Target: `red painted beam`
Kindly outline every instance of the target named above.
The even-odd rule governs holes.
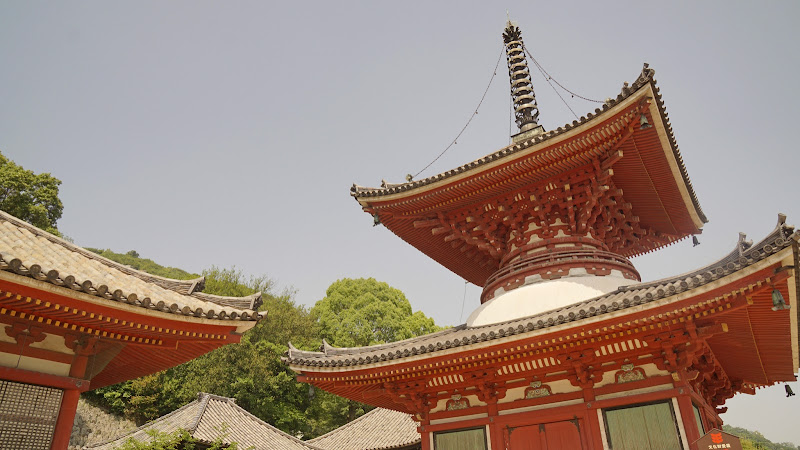
[[[8,367],[0,367],[0,379],[22,383],[39,385],[44,386],[68,390],[75,390],[82,392],[89,390],[91,381],[75,378],[55,375]]]

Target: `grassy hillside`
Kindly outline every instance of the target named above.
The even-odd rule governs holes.
[[[124,254],[120,253],[116,253],[108,249],[85,248],[93,252],[113,261],[129,266],[133,268],[150,274],[173,279],[191,279],[199,277],[200,275],[187,272],[177,268],[162,266],[149,259],[139,257],[139,255],[134,249]]]
[[[741,439],[742,446],[744,450],[796,450],[800,449],[800,446],[790,443],[774,443],[765,437],[758,431],[751,431],[744,428],[734,427],[727,425],[723,425],[723,431],[724,431],[737,436]]]

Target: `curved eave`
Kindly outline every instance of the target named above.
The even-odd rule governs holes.
[[[791,266],[796,255],[793,248],[800,237],[800,233],[793,233],[793,228],[780,224],[776,230],[759,243],[747,248],[738,247],[735,251],[713,264],[694,271],[660,281],[627,286],[609,294],[545,313],[501,323],[475,327],[460,326],[437,333],[394,343],[368,347],[348,349],[325,348],[323,352],[308,352],[291,348],[283,361],[293,370],[299,373],[310,372],[330,373],[349,372],[381,367],[401,365],[439,357],[447,357],[475,349],[534,337],[538,338],[558,332],[634,314],[645,314],[649,311],[701,296],[714,289],[719,289],[776,264]],[[771,325],[778,325],[769,304],[747,309],[758,316],[754,319],[731,316],[733,320],[759,328],[755,332],[764,348],[780,349],[778,358],[784,372],[789,373],[798,368],[798,313],[796,292],[798,271],[785,282],[792,307],[779,328]],[[733,362],[735,352],[728,358]]]
[[[640,340],[646,340],[654,328],[678,326],[684,322],[692,322],[698,327],[718,326],[723,330],[706,338],[706,343],[728,379],[742,382],[744,386],[756,387],[794,380],[798,364],[797,270],[789,272],[797,263],[796,242],[800,235],[791,235],[791,242],[775,246],[774,241],[757,247],[754,251],[766,253],[754,260],[752,251],[742,257],[752,260],[750,264],[727,263],[694,278],[677,279],[667,285],[633,290],[638,295],[631,297],[630,292],[619,292],[602,299],[595,299],[555,311],[519,320],[480,327],[457,329],[432,339],[423,335],[410,350],[407,342],[398,354],[387,348],[379,352],[375,348],[349,349],[345,360],[339,355],[310,354],[289,354],[283,361],[299,374],[298,379],[338,395],[377,406],[412,413],[406,402],[399,403],[391,388],[433,392],[445,390],[441,374],[462,373],[471,367],[486,366],[505,381],[523,378],[518,366],[528,358],[549,358],[550,364],[539,363],[539,372],[558,370],[570,365],[557,356],[566,349],[581,348],[591,338],[590,351],[608,347],[621,339],[622,350],[603,352],[608,361],[657,353],[657,348],[637,350]],[[772,289],[781,290],[792,309],[774,311],[771,295]],[[598,300],[605,303],[597,309]],[[609,337],[611,344],[603,345]]]
[[[175,312],[167,312],[128,303],[109,301],[87,294],[0,270],[0,323],[32,323],[46,334],[59,335],[74,333],[96,338],[103,350],[90,358],[87,375],[93,389],[164,370],[195,358],[227,344],[239,342],[242,334],[256,325],[257,320],[250,318],[245,320],[213,319]]]
[[[632,211],[640,220],[640,224],[662,235],[666,239],[647,243],[645,248],[619,249],[622,256],[631,257],[658,249],[691,234],[698,234],[707,219],[700,208],[678,148],[651,70],[645,69],[637,82],[604,107],[572,124],[506,148],[453,170],[422,180],[375,189],[354,186],[352,194],[366,212],[378,215],[383,225],[402,239],[466,280],[481,287],[494,271],[491,265],[480,266],[444,239],[443,235],[433,236],[430,228],[414,226],[415,219],[430,220],[441,214],[454,214],[533,185],[549,182],[560,171],[566,172],[581,166],[610,139],[622,139],[623,132],[639,117],[638,111],[646,111],[653,128],[641,130],[636,122],[632,136],[623,140],[618,148],[624,155],[613,167],[613,181],[624,193],[625,201],[632,205]]]
[[[35,301],[43,303],[59,303],[86,312],[113,318],[122,315],[139,317],[143,323],[151,322],[157,324],[175,323],[196,326],[231,327],[238,335],[255,326],[257,322],[266,317],[266,312],[237,316],[233,318],[217,315],[210,318],[207,314],[200,314],[196,310],[192,311],[166,307],[159,309],[158,305],[153,303],[145,305],[137,299],[137,303],[130,303],[124,300],[116,301],[102,298],[79,291],[53,285],[49,283],[21,276],[5,271],[0,271],[0,289],[19,295],[31,297]]]
[[[0,212],[0,275],[6,280],[26,285],[25,279],[50,285],[61,295],[68,297],[77,292],[93,297],[104,305],[123,304],[164,313],[224,320],[231,319],[258,321],[261,316],[254,311],[261,305],[261,293],[243,297],[224,297],[197,292],[205,283],[204,277],[191,280],[172,280],[143,273],[114,262],[74,245],[22,221],[6,213]],[[40,285],[39,289],[49,289]]]
[[[116,262],[69,242],[17,218],[10,214],[0,210],[0,220],[12,223],[15,227],[27,230],[39,239],[43,239],[54,245],[62,247],[66,251],[87,259],[97,261],[108,267],[113,268],[125,274],[181,294],[189,294],[203,289],[205,284],[205,277],[200,277],[188,280],[173,279],[150,274]]]
[[[625,86],[617,97],[596,110],[571,123],[522,142],[510,145],[484,157],[449,171],[424,179],[406,183],[390,184],[380,188],[371,188],[352,185],[351,194],[366,210],[377,203],[386,204],[409,200],[432,191],[442,190],[460,181],[489,173],[515,160],[523,158],[569,140],[599,126],[607,119],[616,115],[632,104],[647,96],[657,100],[650,105],[650,116],[661,119],[654,124],[657,128],[665,151],[669,149],[670,165],[675,180],[682,192],[682,196],[695,227],[699,229],[707,220],[700,206],[678,148],[665,106],[654,77],[655,71],[646,65],[632,86]]]

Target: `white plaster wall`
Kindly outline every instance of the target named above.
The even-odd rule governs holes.
[[[621,286],[632,284],[637,281],[625,279],[620,271],[613,271],[608,276],[599,276],[588,274],[584,268],[570,269],[570,276],[554,280],[543,280],[539,274],[527,277],[524,285],[507,292],[500,288],[495,293],[495,297],[483,304],[472,313],[467,321],[467,326],[479,326],[492,324],[529,316],[566,306],[602,295],[615,290]]]
[[[16,368],[60,376],[69,376],[70,365],[66,364],[24,356],[0,352],[0,366]]]
[[[43,349],[65,354],[74,354],[74,352],[65,345],[65,340],[62,336],[50,334],[46,334],[45,339],[39,342],[31,343],[31,347]]]
[[[485,403],[481,402],[476,395],[463,395],[462,393],[462,398],[468,399],[470,407],[477,406],[485,406]],[[446,405],[450,398],[444,399],[439,399],[435,408],[431,409],[431,413],[439,412],[446,410]]]
[[[2,332],[0,332],[0,342],[4,342],[9,343],[16,344],[16,340],[12,337],[7,334],[6,330],[12,326],[8,325],[4,325],[0,324],[0,329],[2,329]]]
[[[639,365],[634,366],[642,369],[647,377],[657,376],[662,375],[668,375],[670,372],[661,370],[654,364],[650,363],[639,366]],[[620,369],[615,369],[603,373],[603,376],[601,381],[595,384],[595,388],[601,387],[609,384],[613,384],[616,382],[615,378],[615,374]],[[635,364],[635,361],[630,362]]]

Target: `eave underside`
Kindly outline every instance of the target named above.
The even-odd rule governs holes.
[[[88,352],[85,379],[90,379],[92,389],[143,376],[173,367],[240,339],[239,329],[243,323],[248,328],[256,322],[227,322],[197,318],[192,319],[164,313],[142,313],[142,308],[133,306],[126,309],[115,309],[56,295],[7,282],[0,282],[0,327],[7,336],[12,336],[11,332],[22,332],[22,336],[58,336],[64,347],[36,351],[36,357],[70,365],[74,359],[74,343],[94,349]],[[9,343],[4,350],[25,355],[32,339],[26,338],[18,342],[18,348],[9,350]]]
[[[466,169],[460,175],[387,196],[365,197],[356,196],[367,212],[378,215],[383,225],[408,243],[471,283],[481,287],[497,268],[501,256],[481,257],[467,245],[458,245],[459,230],[452,236],[445,230],[453,218],[487,211],[501,227],[511,219],[492,212],[499,204],[512,205],[520,198],[528,198],[539,187],[552,185],[559,189],[571,183],[569,174],[579,170],[590,170],[610,158],[614,158],[611,180],[615,189],[621,189],[625,202],[630,205],[637,224],[657,238],[632,241],[630,246],[619,249],[618,254],[629,257],[655,250],[690,234],[698,234],[705,218],[693,202],[693,192],[682,176],[682,162],[678,161],[670,142],[671,133],[658,103],[647,102],[654,94],[650,84],[644,84],[639,90],[613,109],[609,110],[556,139],[546,140],[519,151],[501,151],[495,162]],[[638,121],[643,112],[654,126],[643,130]],[[482,239],[481,233],[472,233],[468,239]],[[551,198],[541,198],[543,208]],[[622,158],[615,157],[621,151]]]
[[[543,378],[571,370],[572,364],[560,360],[569,354],[580,353],[589,348],[593,355],[599,346],[636,339],[652,344],[605,357],[604,362],[619,365],[623,359],[636,362],[666,360],[661,347],[652,343],[653,336],[691,328],[702,337],[687,342],[702,342],[703,347],[686,370],[710,366],[711,370],[701,373],[712,386],[723,378],[729,384],[725,389],[752,393],[755,387],[793,380],[797,365],[797,348],[789,336],[797,336],[795,271],[779,268],[791,265],[795,255],[789,247],[753,267],[748,274],[724,278],[709,285],[668,298],[647,308],[635,308],[601,321],[587,324],[577,321],[559,329],[543,333],[529,333],[523,337],[467,346],[442,354],[432,353],[427,357],[421,356],[412,361],[399,360],[351,367],[317,368],[291,364],[292,369],[300,373],[300,379],[339,395],[378,406],[405,412],[414,412],[403,399],[388,394],[389,386],[402,385],[407,392],[432,395],[449,390],[432,380],[454,375],[466,379],[477,370],[490,371],[493,382],[537,376]],[[554,358],[552,367],[540,366],[538,370],[501,376],[504,365]],[[793,309],[773,311],[772,286],[779,290]],[[683,348],[681,343],[673,348],[678,352]],[[724,403],[724,397],[715,401]]]

